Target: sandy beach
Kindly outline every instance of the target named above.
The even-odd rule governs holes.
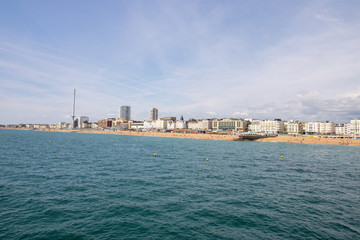
[[[187,133],[182,133],[160,132],[147,132],[125,131],[114,131],[90,130],[92,129],[86,130],[65,130],[49,129],[44,131],[71,132],[85,133],[102,134],[108,134],[123,135],[144,136],[160,137],[181,138],[198,139],[215,140],[230,141],[234,141],[239,138],[238,137],[237,135],[221,135],[217,134]]]
[[[105,134],[125,135],[142,136],[162,137],[179,138],[200,139],[213,140],[230,141],[234,141],[238,140],[239,136],[235,135],[208,134],[198,133],[191,133],[151,132],[120,131],[99,130],[87,129],[78,130],[58,129],[38,129],[35,131],[46,131],[67,132],[82,133]],[[284,142],[289,143],[312,144],[318,144],[341,145],[347,145],[360,146],[360,139],[353,139],[331,138],[327,138],[315,136],[304,136],[282,135],[278,135],[278,136],[259,139],[255,141],[264,142]],[[20,130],[34,130],[32,129],[17,129]]]
[[[264,142],[285,142],[292,143],[313,144],[319,144],[340,145],[353,145],[360,146],[360,139],[351,139],[331,138],[324,138],[313,136],[314,137],[308,136],[294,136],[296,137],[289,135],[280,135],[278,136],[269,138],[265,138],[257,140],[257,141]]]

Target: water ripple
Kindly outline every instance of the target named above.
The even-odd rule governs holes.
[[[360,239],[360,163],[358,159],[360,149],[355,147],[311,145],[280,143],[230,142],[184,139],[174,139],[147,137],[1,130],[0,149],[0,239],[287,239]]]

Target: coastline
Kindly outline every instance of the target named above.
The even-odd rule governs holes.
[[[40,129],[18,128],[4,128],[2,129],[25,130],[41,131],[56,132],[82,133],[104,134],[121,135],[144,136],[158,137],[179,138],[198,139],[213,140],[230,141],[234,141],[238,139],[239,135],[226,135],[214,134],[192,133],[182,133],[160,132],[146,132],[124,131],[118,131],[120,130],[114,131],[101,130],[83,129],[78,129],[74,130],[68,129]]]
[[[304,136],[281,135],[280,135],[277,136],[272,138],[265,138],[257,140],[257,141],[262,142],[278,142],[308,144],[317,144],[336,145],[343,145],[360,146],[360,139],[335,138],[328,138]]]
[[[213,134],[195,133],[191,133],[151,132],[120,131],[108,131],[104,130],[80,129],[75,130],[65,129],[38,129],[16,128],[2,128],[4,129],[27,130],[39,131],[60,132],[86,133],[101,134],[123,135],[142,136],[160,137],[177,138],[200,139],[210,140],[231,141],[235,141],[239,140],[239,135],[227,135]],[[277,142],[288,143],[311,144],[341,145],[360,146],[360,139],[353,139],[331,138],[327,138],[304,136],[282,135],[277,136],[264,138],[254,140],[260,142]]]

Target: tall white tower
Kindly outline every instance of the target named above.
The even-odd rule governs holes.
[[[120,106],[120,118],[126,120],[130,120],[131,118],[131,107],[129,106],[124,105]]]

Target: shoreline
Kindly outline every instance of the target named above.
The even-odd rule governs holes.
[[[337,138],[328,138],[313,136],[314,137],[306,136],[300,136],[282,135],[278,135],[278,136],[271,138],[265,138],[257,140],[257,141],[262,142],[276,142],[289,143],[310,144],[316,144],[335,145],[345,145],[356,146],[360,146],[360,139]]]
[[[231,141],[235,141],[240,137],[237,135],[225,135],[215,134],[193,133],[182,133],[160,132],[146,132],[124,131],[111,131],[101,130],[79,129],[75,130],[67,129],[40,129],[18,128],[3,128],[1,129],[24,130],[41,131],[54,132],[58,132],[81,133],[85,133],[102,134],[121,135],[142,136],[161,137],[176,138],[199,139],[212,140]]]
[[[17,128],[0,128],[2,129],[25,130],[57,132],[89,133],[98,134],[104,134],[138,136],[164,137],[173,138],[201,139],[208,140],[233,141],[239,141],[239,135],[228,135],[197,133],[188,133],[154,132],[146,132],[124,131],[110,131],[102,130],[80,129],[76,130],[66,129],[39,129]],[[276,136],[258,139],[253,141],[262,142],[276,142],[287,143],[310,144],[340,145],[360,146],[360,139],[353,139],[331,138],[325,138],[314,136],[313,137],[307,136],[280,135],[279,135]]]

